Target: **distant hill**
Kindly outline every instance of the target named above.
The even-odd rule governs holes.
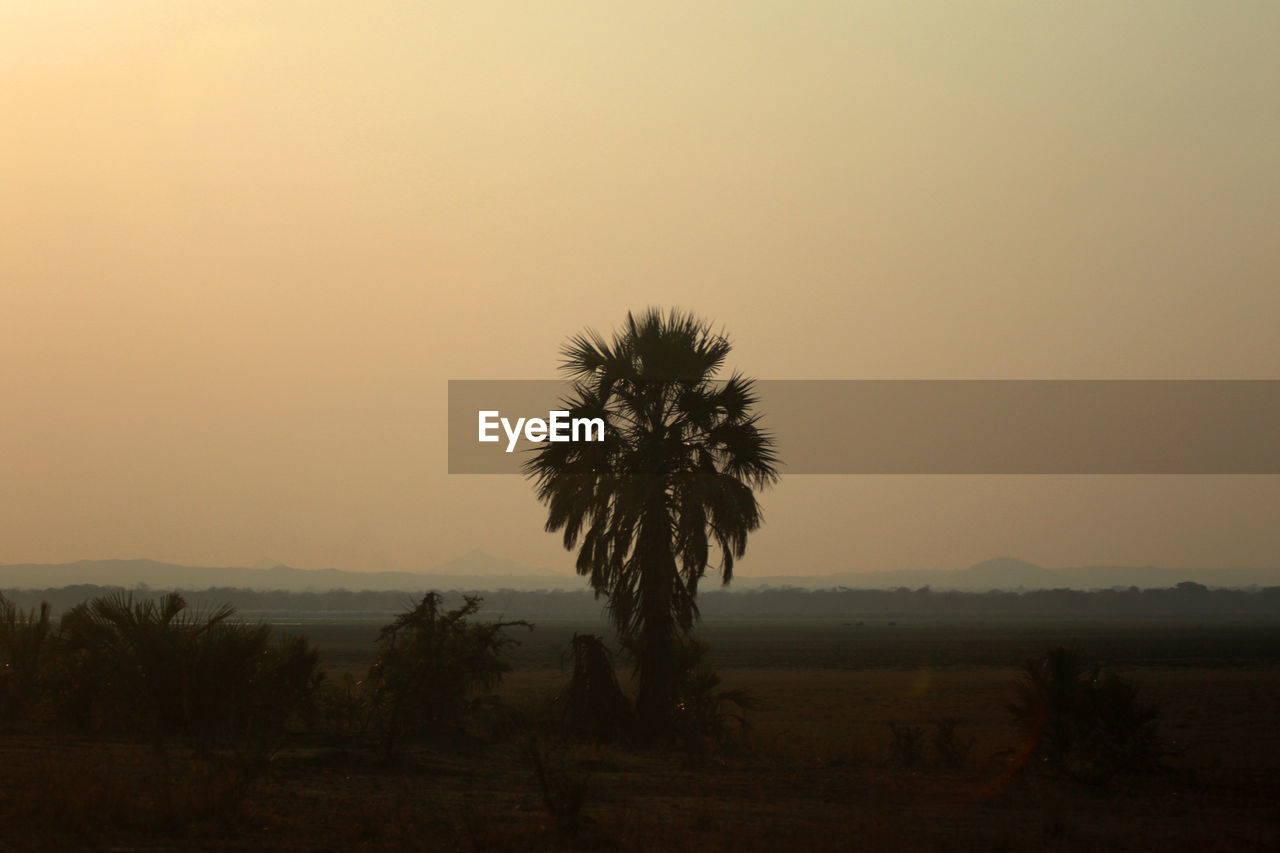
[[[983,587],[990,589],[1042,588],[1052,588],[1058,585],[1058,576],[1053,571],[1023,560],[1009,557],[998,557],[981,562],[955,573],[957,584],[970,588]]]
[[[567,572],[556,573],[476,550],[422,572],[362,572],[333,569],[305,570],[263,561],[256,567],[193,567],[144,559],[87,560],[62,564],[21,564],[0,566],[0,588],[41,589],[81,584],[131,587],[142,584],[155,588],[205,589],[211,587],[232,587],[255,590],[322,591],[338,589],[379,591],[464,590],[585,590],[586,580]],[[1150,566],[1091,566],[1050,569],[1012,557],[999,557],[959,570],[914,570],[736,577],[732,589],[772,587],[876,589],[921,588],[965,591],[1067,589],[1088,590],[1118,587],[1169,588],[1185,580],[1214,587],[1280,586],[1280,570],[1171,570]]]
[[[961,570],[906,570],[871,572],[844,572],[787,576],[736,577],[733,585],[739,588],[792,586],[813,589],[839,587],[855,589],[882,589],[930,587],[938,591],[951,590],[968,591],[1066,589],[1086,590],[1136,586],[1143,588],[1170,588],[1183,581],[1192,581],[1212,587],[1244,587],[1280,585],[1280,570],[1221,569],[1217,570],[1173,570],[1150,566],[1087,566],[1050,569],[1016,558],[1000,557],[987,560]]]
[[[0,566],[0,587],[36,589],[81,584],[131,587],[142,584],[152,587],[198,589],[213,587],[233,587],[258,590],[317,591],[336,589],[383,591],[439,589],[534,589],[578,588],[582,581],[575,575],[531,567],[476,550],[424,572],[363,572],[334,569],[307,570],[280,565],[253,567],[195,567],[143,559],[84,560],[65,564],[19,564]]]

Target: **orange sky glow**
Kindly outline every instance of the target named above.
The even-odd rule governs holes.
[[[128,2],[54,0],[0,7],[0,564],[139,556],[202,565],[250,565],[266,557],[303,568],[424,569],[475,548],[568,573],[573,560],[542,527],[543,510],[518,478],[448,476],[444,432],[447,379],[554,378],[561,342],[584,327],[612,330],[629,310],[676,305],[714,321],[734,338],[733,366],[760,378],[1280,378],[1280,50],[1280,5],[1260,3],[686,3]],[[962,566],[1004,553],[1047,565],[1154,564],[1172,567],[1275,567],[1280,583],[1280,477],[787,477],[763,498],[768,524],[753,538],[740,575]]]

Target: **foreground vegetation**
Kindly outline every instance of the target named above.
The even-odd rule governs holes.
[[[12,850],[116,846],[239,849],[422,849],[996,849],[1264,849],[1275,843],[1280,687],[1266,667],[1152,668],[1120,673],[1070,646],[1026,656],[1020,666],[926,665],[905,646],[873,668],[819,668],[832,643],[857,644],[860,629],[841,624],[820,639],[773,622],[714,636],[715,648],[691,644],[681,662],[684,727],[662,745],[639,747],[629,736],[634,688],[620,653],[590,634],[564,635],[557,660],[507,671],[511,651],[542,645],[541,631],[484,618],[480,601],[453,606],[429,595],[364,641],[361,659],[322,669],[350,649],[315,636],[286,640],[221,610],[192,611],[173,598],[122,598],[86,602],[75,618],[55,620],[38,609],[4,610],[5,726],[0,755],[8,771],[0,785],[0,840]],[[1023,629],[985,625],[988,646],[1018,647]],[[65,661],[78,661],[94,690],[70,691]],[[910,636],[917,628],[880,625],[874,637]],[[764,649],[789,649],[782,665],[766,669]],[[1142,652],[1136,631],[1109,642],[1123,652],[1126,641]],[[217,714],[191,706],[215,693]],[[198,666],[202,686],[174,674]],[[35,681],[18,676],[35,660]],[[92,713],[76,717],[87,693]]]

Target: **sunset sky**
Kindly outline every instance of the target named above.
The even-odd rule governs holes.
[[[513,477],[448,476],[444,452],[448,379],[555,378],[560,344],[582,328],[614,329],[630,310],[677,305],[722,325],[735,342],[732,365],[757,378],[1280,378],[1280,3],[711,2],[681,3],[10,0],[0,13],[0,564],[141,556],[197,565],[250,565],[266,557],[303,568],[424,569],[477,547],[533,566],[570,570],[528,483]],[[767,526],[752,539],[740,575],[962,566],[1009,554],[1049,566],[1107,564],[1280,568],[1280,477],[794,477],[764,495]]]

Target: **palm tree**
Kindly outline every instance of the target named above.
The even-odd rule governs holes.
[[[641,723],[652,733],[667,727],[677,699],[680,675],[676,651],[699,615],[695,600],[698,584],[717,553],[723,583],[730,583],[735,559],[744,555],[748,534],[760,527],[763,519],[754,491],[777,480],[773,437],[759,427],[753,381],[734,373],[725,381],[715,380],[731,348],[729,340],[692,315],[651,309],[639,317],[629,314],[622,330],[610,342],[591,330],[570,339],[563,349],[563,371],[574,384],[562,406],[572,417],[601,418],[605,424],[604,441],[546,442],[524,466],[541,502],[548,506],[547,532],[563,531],[565,549],[578,548],[576,571],[588,577],[597,597],[604,595],[621,640],[632,652],[638,676],[637,710]]]

